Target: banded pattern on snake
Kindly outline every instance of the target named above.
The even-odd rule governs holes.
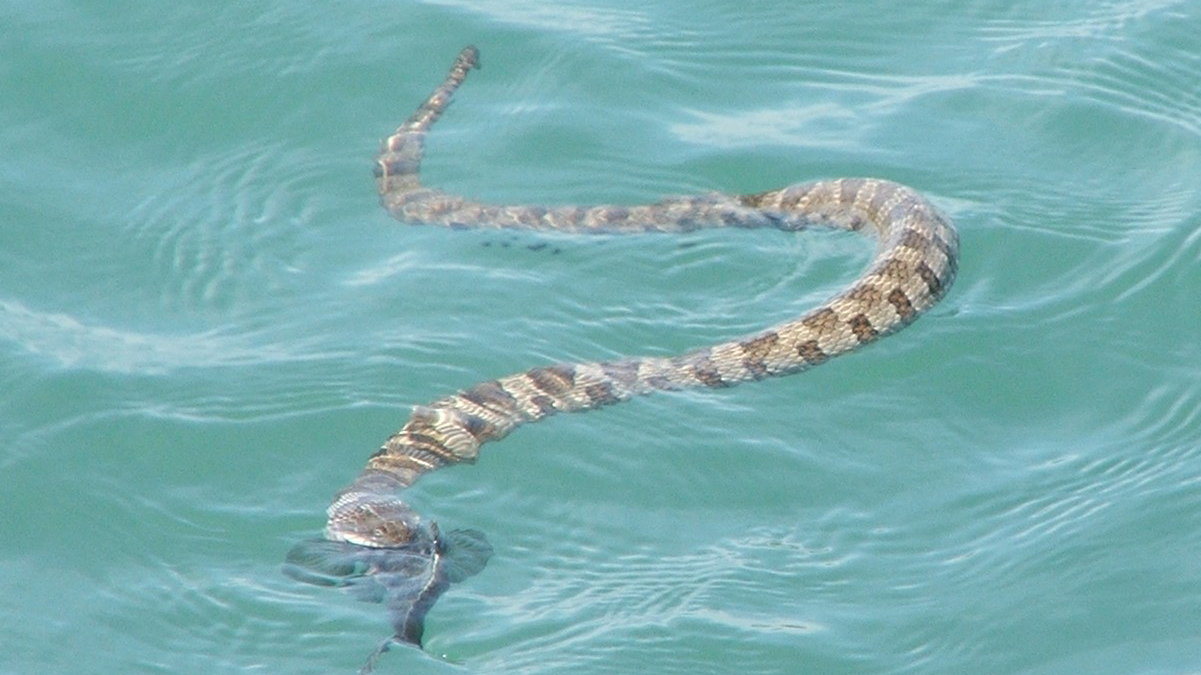
[[[330,504],[325,535],[328,541],[375,549],[407,546],[416,539],[430,540],[429,527],[396,494],[425,473],[449,464],[474,461],[482,444],[502,438],[518,426],[558,413],[589,410],[658,391],[703,387],[716,388],[799,372],[894,332],[912,322],[947,294],[957,272],[958,238],[951,221],[912,188],[872,177],[812,181],[758,194],[674,197],[649,205],[628,206],[552,207],[483,204],[421,184],[419,173],[425,135],[447,107],[454,93],[478,62],[478,51],[470,46],[461,52],[446,78],[412,116],[384,141],[374,169],[382,204],[397,220],[459,228],[504,228],[585,233],[683,232],[710,227],[767,228],[794,231],[816,226],[861,232],[878,239],[877,252],[866,270],[844,290],[804,315],[754,334],[671,357],[636,357],[604,362],[549,365],[488,381],[415,408],[409,421],[371,457],[362,473]]]

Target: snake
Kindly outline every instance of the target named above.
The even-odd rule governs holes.
[[[479,532],[461,530],[446,537],[399,496],[422,475],[448,465],[475,462],[482,444],[503,438],[519,426],[560,413],[588,411],[656,392],[723,387],[801,372],[901,330],[941,300],[950,289],[958,269],[959,236],[950,218],[913,188],[880,178],[843,178],[811,181],[759,193],[732,195],[718,193],[673,197],[642,205],[547,206],[486,204],[421,183],[420,173],[425,138],[469,73],[479,66],[479,49],[469,45],[459,53],[445,79],[404,123],[383,141],[373,169],[382,206],[398,221],[460,229],[522,230],[606,235],[690,232],[709,228],[770,229],[792,232],[814,228],[854,231],[876,239],[876,252],[864,271],[842,290],[799,316],[754,333],[673,356],[628,357],[605,361],[545,365],[480,383],[414,408],[408,421],[370,457],[361,473],[335,496],[328,509],[324,538],[298,547],[288,556],[293,575],[319,584],[359,586],[368,579],[371,599],[390,598],[396,641],[420,645],[423,616],[449,583],[479,571],[492,551]]]

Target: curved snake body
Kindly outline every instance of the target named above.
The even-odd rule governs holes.
[[[957,273],[958,237],[949,219],[917,192],[900,184],[873,178],[848,178],[804,183],[758,194],[675,197],[651,205],[627,206],[553,207],[484,204],[422,185],[419,176],[425,134],[446,108],[454,92],[478,62],[478,50],[469,46],[458,56],[448,76],[415,113],[384,141],[374,169],[382,204],[399,221],[463,228],[505,228],[584,233],[683,232],[710,227],[767,228],[794,231],[817,226],[861,232],[878,239],[877,253],[865,271],[843,291],[800,317],[747,336],[671,357],[639,357],[603,362],[548,365],[482,383],[414,409],[410,420],[375,453],[355,481],[338,494],[328,510],[327,540],[359,548],[401,548],[428,535],[429,527],[396,494],[425,473],[449,464],[475,461],[481,444],[502,438],[518,426],[561,412],[585,411],[659,391],[701,387],[716,388],[798,372],[885,336],[909,324],[946,294]]]

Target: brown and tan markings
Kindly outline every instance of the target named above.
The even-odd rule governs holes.
[[[406,122],[384,141],[374,169],[382,205],[399,221],[459,228],[500,228],[583,233],[671,233],[718,227],[759,228],[791,231],[819,227],[857,231],[877,239],[877,252],[865,271],[844,290],[803,315],[755,334],[672,357],[628,358],[616,361],[543,366],[482,383],[416,408],[407,423],[384,444],[353,483],[340,492],[328,511],[327,540],[363,547],[398,547],[427,527],[397,495],[424,473],[449,464],[475,461],[481,444],[502,438],[518,426],[560,412],[585,411],[658,391],[702,387],[716,388],[798,372],[890,334],[909,324],[943,297],[955,279],[959,240],[950,220],[915,190],[886,180],[867,178],[821,180],[750,195],[706,195],[668,198],[652,205],[552,207],[484,204],[421,184],[419,173],[425,136],[478,59],[478,50],[469,46],[459,55],[446,79]]]

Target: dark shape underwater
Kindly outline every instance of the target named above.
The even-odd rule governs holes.
[[[371,547],[323,539],[305,540],[288,551],[283,572],[296,580],[316,585],[345,588],[354,597],[362,601],[382,603],[387,607],[394,634],[380,645],[362,672],[370,672],[375,660],[395,641],[421,647],[424,619],[428,611],[450,584],[459,582],[481,571],[494,551],[483,534],[477,530],[460,529],[441,534],[436,524],[431,523],[427,529],[417,530],[411,542],[399,547]]]

